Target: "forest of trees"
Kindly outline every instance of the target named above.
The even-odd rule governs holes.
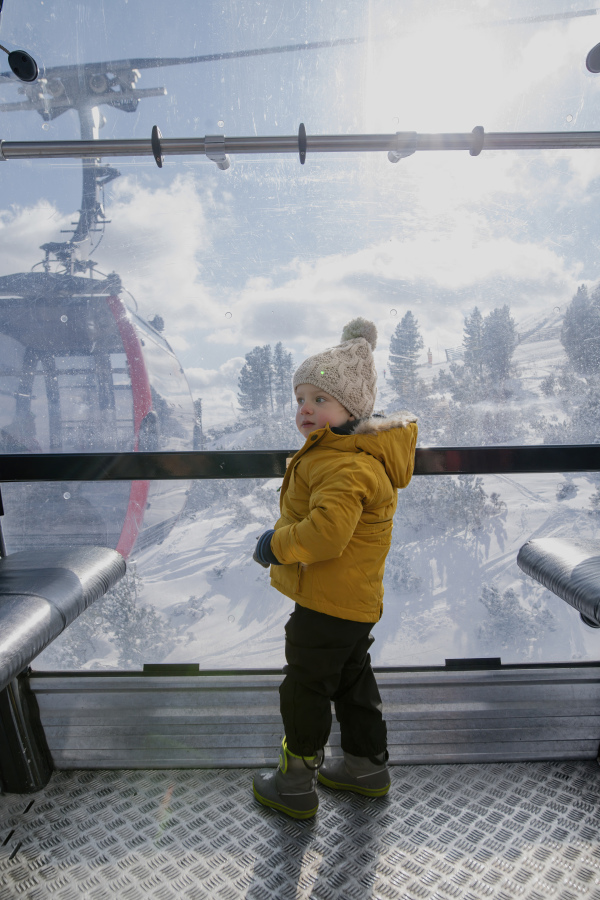
[[[506,443],[515,437],[516,421],[505,402],[515,390],[515,371],[512,361],[517,342],[516,327],[508,306],[504,305],[483,316],[476,306],[465,319],[463,331],[462,360],[450,363],[449,370],[443,369],[432,379],[423,378],[422,352],[425,346],[418,322],[410,310],[406,312],[393,333],[390,344],[388,384],[393,388],[395,408],[408,409],[420,418],[420,439],[428,443],[473,445],[485,443]],[[491,400],[495,401],[491,408],[477,403]]]
[[[420,437],[429,443],[469,445],[512,442],[522,434],[522,442],[596,442],[600,433],[600,287],[591,292],[583,285],[577,291],[564,315],[560,337],[566,357],[553,373],[541,381],[538,389],[544,398],[554,398],[556,415],[547,415],[532,403],[529,410],[511,403],[524,395],[519,372],[512,359],[519,340],[509,305],[498,306],[484,315],[476,305],[465,318],[463,326],[462,360],[451,362],[431,379],[424,378],[423,355],[425,344],[418,321],[411,310],[406,311],[391,337],[386,382],[393,390],[394,399],[387,402],[390,407],[408,409],[420,417]],[[279,344],[257,346],[247,353],[238,380],[238,400],[243,414],[271,413],[277,416],[294,408],[291,382],[295,366],[292,355]],[[286,433],[286,447],[291,437]]]
[[[238,381],[238,400],[242,411],[246,413],[265,412],[282,412],[288,408],[293,409],[293,396],[291,384],[294,367],[293,355],[285,350],[279,341],[273,351],[270,345],[258,346],[245,355],[246,362],[241,371]]]
[[[580,286],[565,314],[561,334],[561,340],[569,361],[575,372],[585,378],[592,378],[600,373],[600,288],[596,288],[590,295],[586,287]]]
[[[597,443],[600,439],[600,285],[592,290],[582,284],[565,308],[559,333],[565,356],[559,355],[551,372],[531,389],[532,373],[527,365],[515,366],[514,354],[520,340],[508,303],[483,314],[477,305],[465,316],[459,357],[434,374],[427,372],[424,356],[425,341],[413,310],[406,310],[390,338],[387,366],[380,374],[379,397],[391,411],[403,408],[419,416],[420,440],[428,444],[469,446],[515,443]],[[296,362],[280,341],[273,348],[270,344],[256,346],[245,355],[245,362],[238,376],[238,400],[241,413],[239,421],[210,429],[209,442],[227,433],[237,433],[255,416],[260,414],[262,431],[246,438],[254,447],[293,447],[298,440],[293,424],[294,397],[291,384]],[[201,419],[201,400],[197,401],[196,449],[206,446]],[[527,341],[535,331],[519,336]],[[381,398],[384,380],[389,390]]]
[[[441,370],[433,384],[427,387],[419,375],[419,360],[425,345],[417,320],[410,309],[406,312],[393,333],[390,341],[388,382],[393,388],[399,404],[416,412],[427,406],[427,399],[433,394],[449,393],[454,400],[475,402],[490,395],[501,396],[511,373],[512,357],[517,343],[516,328],[508,305],[492,310],[485,318],[476,306],[465,320],[463,339],[463,363],[450,363],[449,371]],[[288,409],[293,411],[293,395],[291,384],[295,364],[292,356],[279,341],[273,349],[269,344],[255,347],[245,355],[245,362],[238,379],[238,399],[241,411],[246,414],[261,413],[281,413]],[[568,339],[575,347],[577,340],[578,318],[576,323],[568,325]],[[579,365],[584,365],[583,357]]]
[[[465,320],[463,330],[463,363],[452,362],[448,372],[441,370],[433,387],[441,393],[449,393],[454,400],[472,402],[492,396],[498,399],[507,399],[509,393],[507,382],[511,375],[512,358],[517,345],[516,327],[507,304],[491,311],[485,318],[476,306]]]
[[[544,419],[541,423],[545,428],[545,440],[549,443],[600,443],[600,286],[589,292],[586,286],[580,286],[565,313],[560,338],[567,357],[566,361],[543,381],[541,387],[545,397],[554,397],[560,406],[564,421],[555,422]]]
[[[560,339],[565,355],[550,374],[539,382],[537,390],[549,403],[535,403],[535,395],[523,387],[522,375],[512,360],[518,341],[515,323],[508,304],[494,309],[484,316],[477,306],[465,318],[463,329],[462,361],[453,361],[429,381],[421,378],[424,341],[412,311],[407,311],[393,334],[390,344],[388,383],[393,387],[398,407],[408,408],[419,416],[421,437],[432,443],[473,445],[509,443],[519,439],[521,443],[598,443],[600,439],[600,286],[592,290],[581,285],[565,310],[560,332]]]

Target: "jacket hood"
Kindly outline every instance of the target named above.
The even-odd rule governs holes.
[[[351,432],[346,435],[335,435],[328,427],[326,431],[331,435],[330,444],[341,451],[352,452],[362,451],[369,454],[382,463],[393,486],[398,489],[406,486],[411,479],[414,466],[414,453],[417,437],[417,417],[406,411],[399,411],[386,416],[376,415],[358,421]]]
[[[417,424],[417,417],[408,411],[399,411],[386,416],[377,414],[365,419],[359,420],[356,424],[352,432],[354,434],[362,434],[375,435],[398,428],[404,428],[411,423]]]

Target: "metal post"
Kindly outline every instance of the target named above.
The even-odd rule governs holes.
[[[53,770],[53,763],[41,722],[37,701],[29,686],[28,677],[24,674],[13,680],[4,690],[0,691],[0,780],[4,793],[31,793],[42,789],[48,782]]]

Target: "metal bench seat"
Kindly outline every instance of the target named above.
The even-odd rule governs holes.
[[[0,558],[0,692],[85,609],[118,581],[125,574],[125,561],[118,551],[92,546],[62,549],[28,550]]]
[[[29,687],[26,669],[35,657],[46,647],[82,612],[116,583],[124,575],[126,568],[124,559],[117,551],[101,547],[92,546],[60,549],[28,550],[0,557],[0,792],[26,793],[39,790],[48,782],[53,769],[53,762],[39,718],[39,709]]]
[[[517,559],[518,566],[525,572],[580,612],[583,621],[591,627],[600,628],[600,547],[597,543],[583,542],[575,542],[561,538],[532,539],[520,548]]]

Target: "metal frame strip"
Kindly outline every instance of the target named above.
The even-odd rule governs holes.
[[[263,478],[284,477],[287,461],[296,450],[266,450],[262,451],[202,451],[54,454],[0,454],[0,482],[110,481],[115,480],[150,480]],[[600,444],[582,445],[554,445],[417,448],[414,475],[465,474],[504,474],[600,471]]]
[[[51,753],[58,768],[220,768],[274,764],[282,734],[278,689],[282,673],[231,675],[162,676],[84,673],[41,673],[33,673],[29,681],[36,697]],[[559,759],[596,759],[600,732],[598,663],[584,666],[557,666],[465,671],[399,670],[377,674],[385,711],[391,760],[393,764]],[[339,753],[339,729],[334,725],[330,742],[334,754]]]

